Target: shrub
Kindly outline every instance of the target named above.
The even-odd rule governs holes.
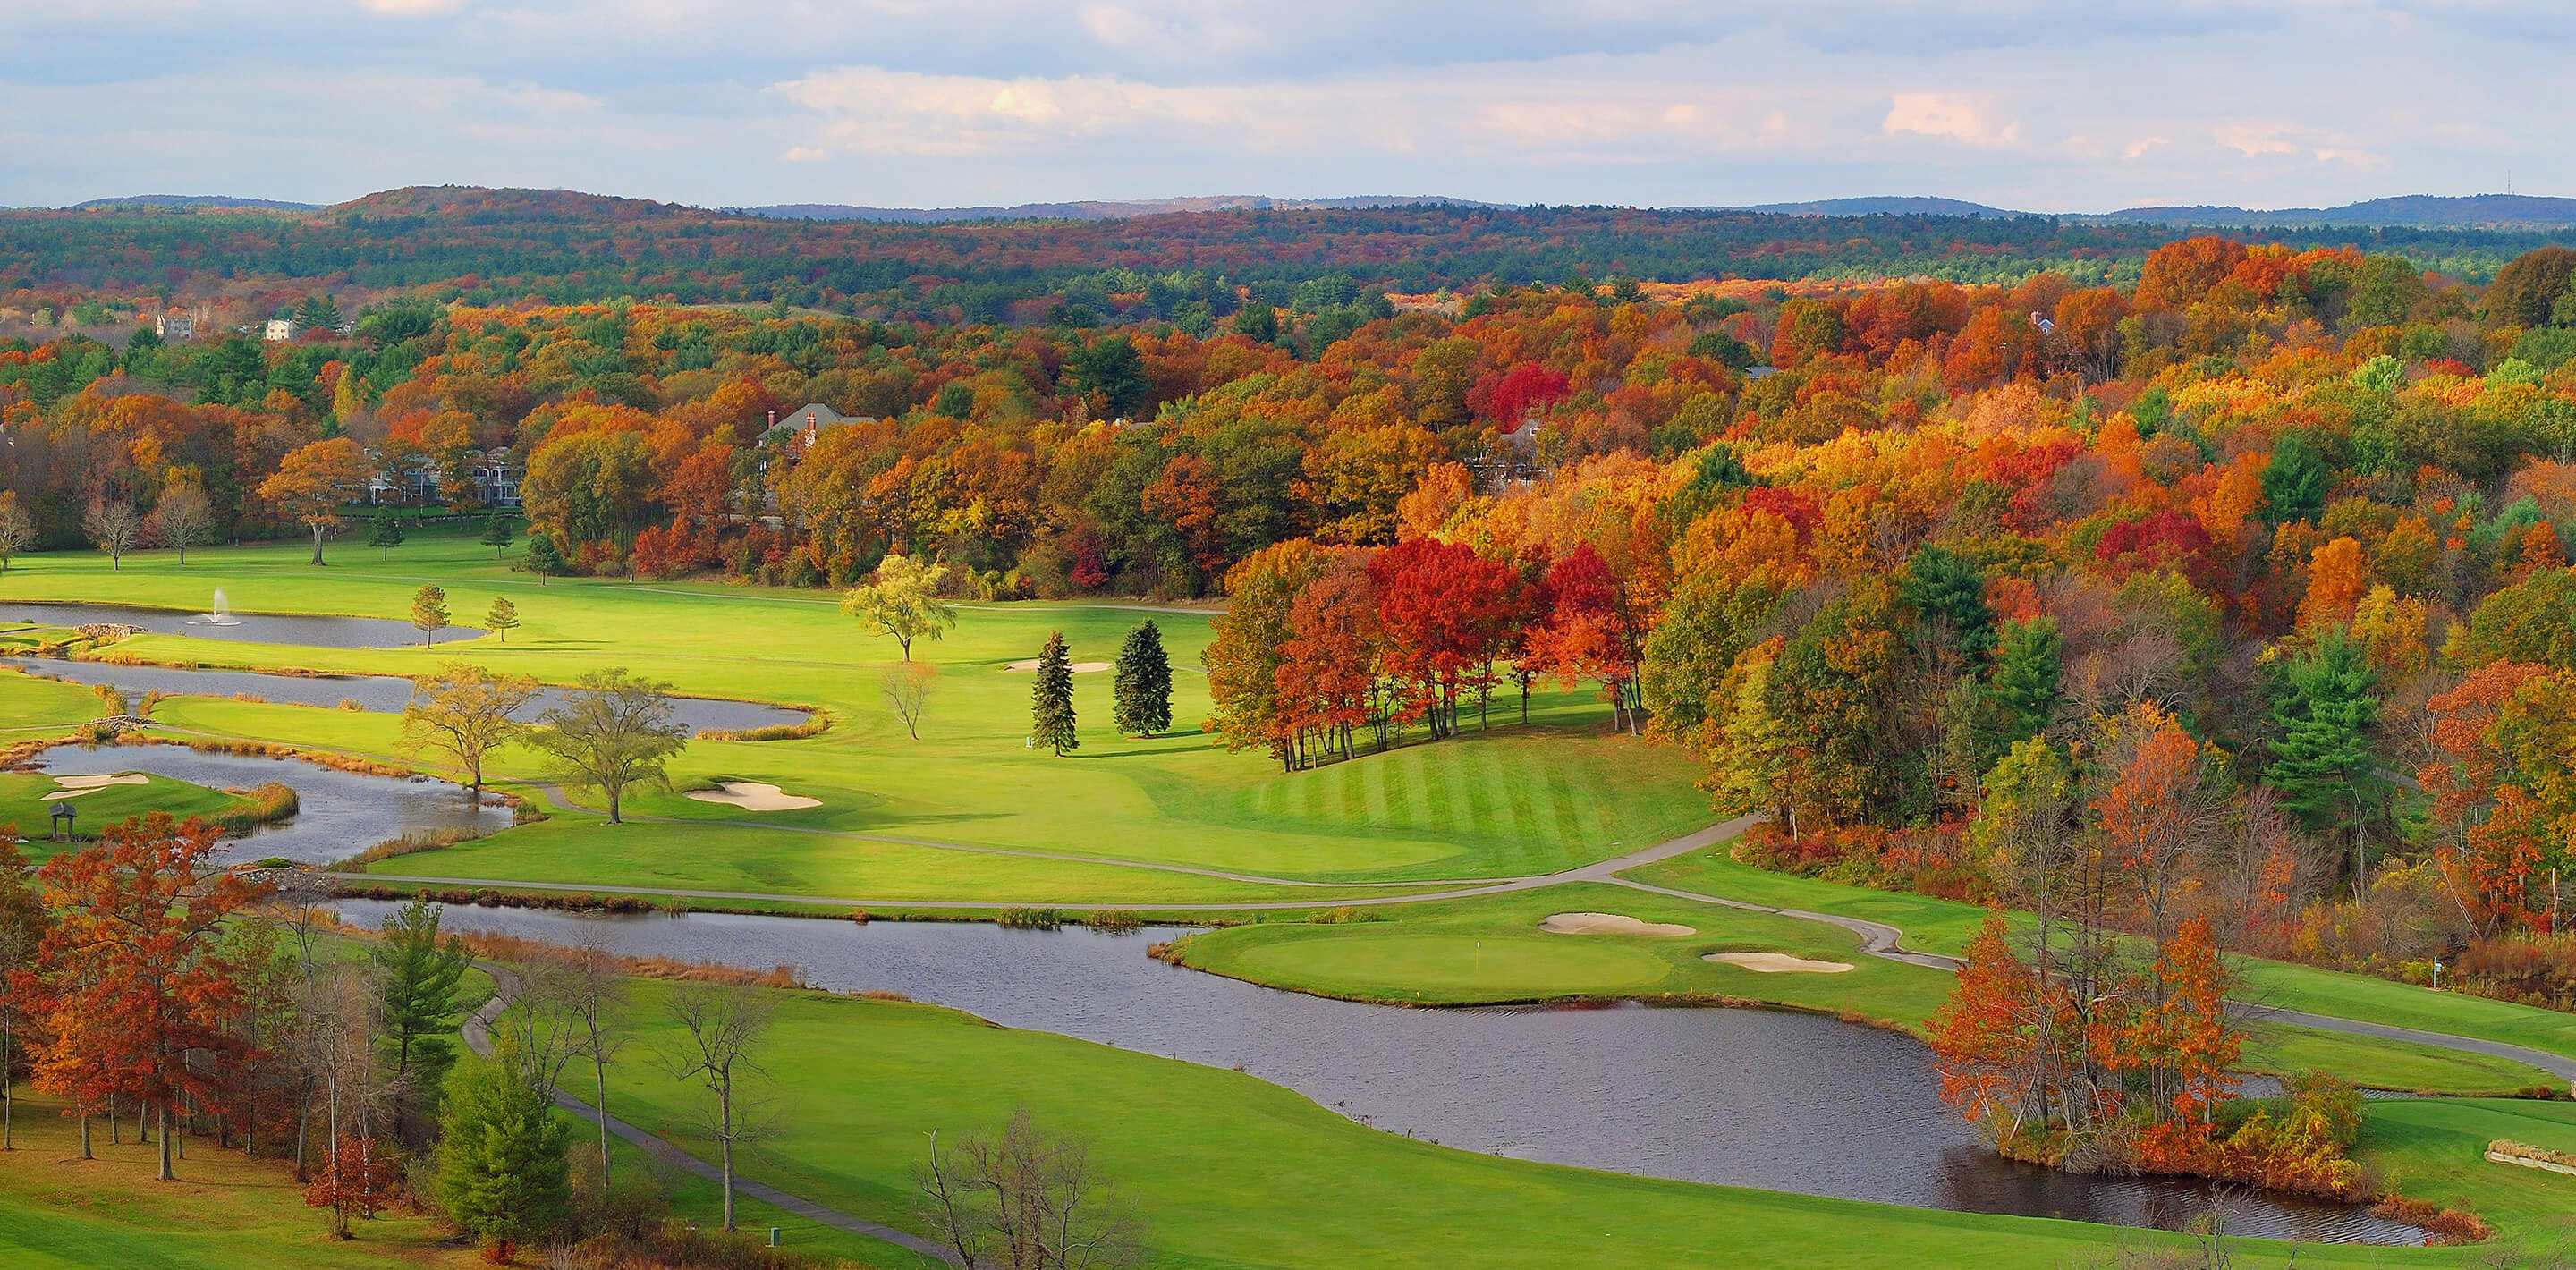
[[[246,836],[258,827],[292,819],[300,810],[300,795],[291,787],[279,782],[268,782],[247,791],[233,791],[242,801],[218,812],[209,818],[232,836]]]
[[[1130,910],[1115,909],[1094,911],[1086,920],[1086,924],[1095,931],[1114,934],[1133,934],[1140,930],[1143,924],[1138,914]]]
[[[1054,908],[1013,906],[1003,909],[999,917],[999,925],[1011,929],[1048,930],[1058,929],[1065,923],[1061,910]]]
[[[700,729],[695,739],[715,741],[763,742],[806,738],[826,733],[831,728],[831,717],[828,711],[814,709],[803,723],[774,725],[749,729]]]

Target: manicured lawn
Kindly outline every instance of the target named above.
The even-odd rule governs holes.
[[[2084,1263],[2131,1232],[2073,1223],[1954,1214],[1632,1177],[1477,1155],[1361,1127],[1290,1092],[1243,1075],[1044,1034],[1003,1029],[936,1007],[783,992],[762,1061],[779,1083],[772,1106],[779,1129],[754,1174],[795,1193],[910,1228],[908,1167],[926,1150],[928,1133],[992,1129],[1023,1105],[1043,1127],[1086,1137],[1102,1173],[1139,1206],[1156,1267],[1569,1267],[1952,1265],[2052,1267]],[[612,1096],[629,1118],[650,1126],[683,1124],[696,1098],[646,1063],[630,1059],[612,1068]],[[2470,1264],[2472,1254],[2451,1250],[2302,1248],[2298,1265]],[[660,988],[641,986],[637,1054],[665,1041],[655,1008]],[[2248,1244],[2237,1265],[2279,1265],[2286,1247]]]
[[[1331,923],[1278,919],[1191,935],[1183,943],[1185,964],[1212,972],[1306,992],[1408,1004],[1478,1004],[1608,996],[1726,996],[1860,1015],[1910,1030],[1938,1006],[1952,979],[1944,972],[1861,955],[1856,936],[1823,924],[1674,899],[1605,884],[1574,884],[1494,896],[1387,908],[1373,922]],[[1539,929],[1545,917],[1569,912],[1601,912],[1690,927],[1694,934],[1675,937],[1552,933]],[[1768,974],[1702,959],[1705,954],[1726,951],[1774,951],[1853,966],[1849,972]]]
[[[2367,976],[2250,958],[2234,962],[2241,979],[2236,998],[2282,1008],[2506,1042],[2561,1055],[2576,1056],[2576,1015],[2412,986]],[[1847,886],[1758,869],[1732,860],[1726,844],[1628,873],[1632,878],[1658,885],[1770,905],[1865,918],[1901,927],[1908,948],[1958,955],[1985,915],[1976,905]]]
[[[60,1116],[61,1105],[19,1092],[15,1151],[0,1153],[0,1262],[18,1270],[236,1270],[247,1265],[326,1269],[403,1265],[461,1268],[481,1264],[470,1248],[441,1246],[443,1231],[429,1218],[393,1216],[353,1223],[355,1238],[345,1243],[328,1238],[325,1214],[305,1205],[288,1164],[270,1159],[253,1160],[193,1138],[175,1183],[154,1180],[157,1147],[135,1144],[129,1124],[123,1146],[110,1146],[103,1121],[94,1130],[95,1161],[78,1160],[77,1122]]]
[[[1712,996],[1764,1002],[1863,1018],[1916,1033],[1949,995],[1955,979],[1948,972],[1862,955],[1856,935],[1821,923],[1680,900],[1605,884],[1574,884],[1474,899],[1395,906],[1360,913],[1375,921],[1331,924],[1277,914],[1263,922],[1200,933],[1182,940],[1184,963],[1214,973],[1316,994],[1407,1004],[1479,1004],[1592,997]],[[2252,1027],[2242,1062],[2253,1069],[2280,1073],[2322,1068],[2375,1088],[2495,1094],[2550,1081],[2547,1073],[2507,1060],[2277,1024]],[[1690,936],[1564,935],[1538,929],[1548,914],[1598,911],[1694,928]],[[1767,951],[1853,966],[1843,973],[1765,973],[1701,959],[1721,951]]]
[[[2355,1156],[2411,1196],[2478,1213],[2504,1232],[2529,1232],[2542,1247],[2576,1231],[2576,1177],[2484,1161],[2487,1144],[2500,1138],[2564,1153],[2576,1153],[2576,1103],[2497,1099],[2469,1100],[2378,1101],[2370,1104]]]
[[[99,696],[85,686],[36,677],[10,666],[0,666],[0,746],[65,734],[105,712]]]
[[[456,534],[426,534],[380,563],[371,552],[335,549],[331,567],[312,570],[292,545],[197,551],[184,571],[162,553],[136,555],[115,575],[85,552],[25,556],[0,582],[1,599],[121,600],[196,609],[221,585],[237,612],[288,611],[403,617],[418,584],[439,582],[460,622],[473,619],[496,593],[512,597],[527,624],[509,635],[426,648],[314,649],[142,635],[115,646],[119,656],[237,666],[416,675],[456,656],[562,683],[611,665],[674,682],[682,692],[827,707],[836,725],[822,737],[762,744],[697,744],[673,769],[682,788],[721,776],[767,781],[824,803],[765,821],[976,847],[1057,852],[1318,881],[1384,883],[1557,871],[1689,832],[1710,819],[1688,755],[1608,733],[1606,709],[1587,692],[1539,692],[1531,727],[1517,727],[1517,701],[1497,702],[1494,730],[1289,776],[1259,753],[1229,754],[1193,730],[1209,706],[1196,664],[1210,631],[1205,610],[1155,609],[1175,666],[1175,735],[1126,739],[1109,730],[1109,674],[1076,676],[1084,748],[1062,759],[1026,748],[1028,676],[1001,669],[1063,629],[1078,661],[1109,660],[1128,627],[1150,614],[1107,604],[970,605],[949,637],[914,649],[940,670],[920,741],[909,739],[884,707],[877,682],[895,647],[863,636],[827,594],[745,587],[535,578],[494,566],[489,551]],[[390,716],[188,697],[164,702],[155,717],[174,728],[380,754],[399,749]],[[780,889],[762,874],[819,894],[849,889],[830,841],[722,827],[738,844],[689,854],[750,865],[727,889]],[[613,884],[620,870],[533,832],[515,831],[478,846],[472,866],[440,864],[443,873]],[[716,822],[741,814],[657,792],[638,799],[636,813]],[[1149,902],[1174,895],[1170,882],[1136,876],[1128,890],[1092,885],[1085,900]],[[1031,891],[1006,867],[975,893],[930,898],[1020,898]],[[533,755],[507,753],[498,766],[506,777],[542,776]],[[1208,890],[1186,899],[1241,898]]]
[[[102,827],[154,811],[165,811],[176,817],[216,814],[242,801],[223,791],[155,775],[142,785],[111,785],[69,800],[79,813],[74,823],[76,837],[83,842],[94,838]],[[58,788],[52,773],[0,772],[0,827],[14,823],[29,840],[24,849],[30,859],[40,860],[66,848],[46,835],[53,790]],[[104,750],[94,766],[102,772],[115,770],[118,750]]]

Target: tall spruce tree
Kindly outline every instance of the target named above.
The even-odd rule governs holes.
[[[1042,651],[1032,690],[1032,743],[1048,746],[1059,756],[1079,746],[1072,692],[1072,674],[1068,651],[1062,632],[1052,632]]]
[[[1171,666],[1156,623],[1148,618],[1129,631],[1115,666],[1114,703],[1115,726],[1121,734],[1141,736],[1158,735],[1171,727]]]
[[[472,958],[454,935],[441,941],[441,907],[416,899],[392,914],[383,927],[383,940],[372,953],[382,975],[384,998],[384,1037],[391,1050],[396,1083],[405,1104],[433,1098],[454,1059],[452,1038],[462,1006],[458,999],[461,980]]]
[[[2004,747],[2042,732],[2054,721],[2060,703],[2062,680],[2062,637],[2054,618],[2043,616],[2026,621],[2009,622],[2003,630],[1990,683],[2001,729],[1998,739]]]
[[[512,1041],[504,1037],[492,1058],[478,1058],[459,1071],[449,1089],[438,1154],[437,1197],[457,1222],[498,1254],[554,1232],[569,1216],[572,1196],[567,1156],[572,1124],[553,1114],[552,1100],[539,1074],[529,1071]]]
[[[2327,628],[2310,651],[2291,660],[2275,680],[2273,714],[2279,731],[2264,778],[2281,797],[2283,807],[2317,830],[2351,816],[2356,894],[2367,886],[2366,837],[2361,823],[2375,764],[2371,736],[2380,715],[2374,675],[2360,646],[2338,628]]]

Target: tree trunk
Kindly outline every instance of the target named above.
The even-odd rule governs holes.
[[[599,1113],[597,1122],[601,1193],[604,1197],[608,1190],[611,1162],[608,1124],[609,1113],[606,1098],[604,1063],[597,1061],[599,1052],[598,1038],[594,1034],[592,1051],[596,1084],[596,1107]]]
[[[175,1180],[167,1101],[163,1100],[157,1108],[159,1147],[159,1163],[158,1180],[168,1181]]]
[[[723,1130],[721,1141],[723,1202],[722,1207],[722,1229],[732,1231],[735,1227],[733,1172],[733,1136],[731,1127],[729,1090],[720,1093],[720,1120]]]
[[[313,552],[310,564],[318,567],[324,565],[323,554],[324,527],[317,522],[313,527]]]
[[[299,1183],[310,1182],[308,1147],[312,1105],[313,1082],[309,1074],[303,1081],[298,1120],[294,1158],[295,1177]]]
[[[92,1144],[91,1131],[92,1118],[85,1112],[80,1118],[81,1153],[80,1158],[84,1160],[95,1160]]]

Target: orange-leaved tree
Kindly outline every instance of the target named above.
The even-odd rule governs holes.
[[[1971,940],[1952,995],[1926,1025],[1940,1080],[1940,1097],[2000,1141],[2011,1141],[2026,1130],[2045,1126],[2050,1095],[2047,1074],[2052,1064],[2039,1043],[2043,1013],[2052,1008],[2048,979],[2035,973],[2010,947],[2000,910],[1991,907],[1977,935]]]
[[[2138,1144],[2141,1165],[2184,1172],[2201,1162],[2218,1105],[2231,1094],[2237,1082],[2229,1072],[2239,1056],[2243,1038],[2225,1014],[2226,976],[2206,918],[2191,918],[2160,949],[2150,970],[2159,998],[2137,1013],[2126,1043],[2119,1047],[2120,1059],[2143,1075],[2149,1100],[2149,1123]]]
[[[325,534],[340,523],[337,510],[364,494],[374,474],[371,460],[355,440],[344,436],[313,442],[285,455],[276,472],[260,484],[258,497],[304,523],[313,533],[312,565],[323,565],[322,545]]]
[[[174,1178],[170,1120],[173,1104],[184,1097],[220,1095],[212,1073],[186,1061],[191,1050],[228,1058],[240,1045],[226,1025],[237,1006],[238,984],[218,945],[225,917],[257,899],[259,891],[230,872],[207,867],[222,830],[197,818],[177,822],[158,812],[104,829],[96,845],[51,859],[40,871],[49,907],[61,916],[39,946],[39,970],[49,988],[39,1025],[51,1041],[34,1074],[37,1087],[69,1098],[84,1113],[116,1094],[133,1098],[158,1113],[159,1178]]]

